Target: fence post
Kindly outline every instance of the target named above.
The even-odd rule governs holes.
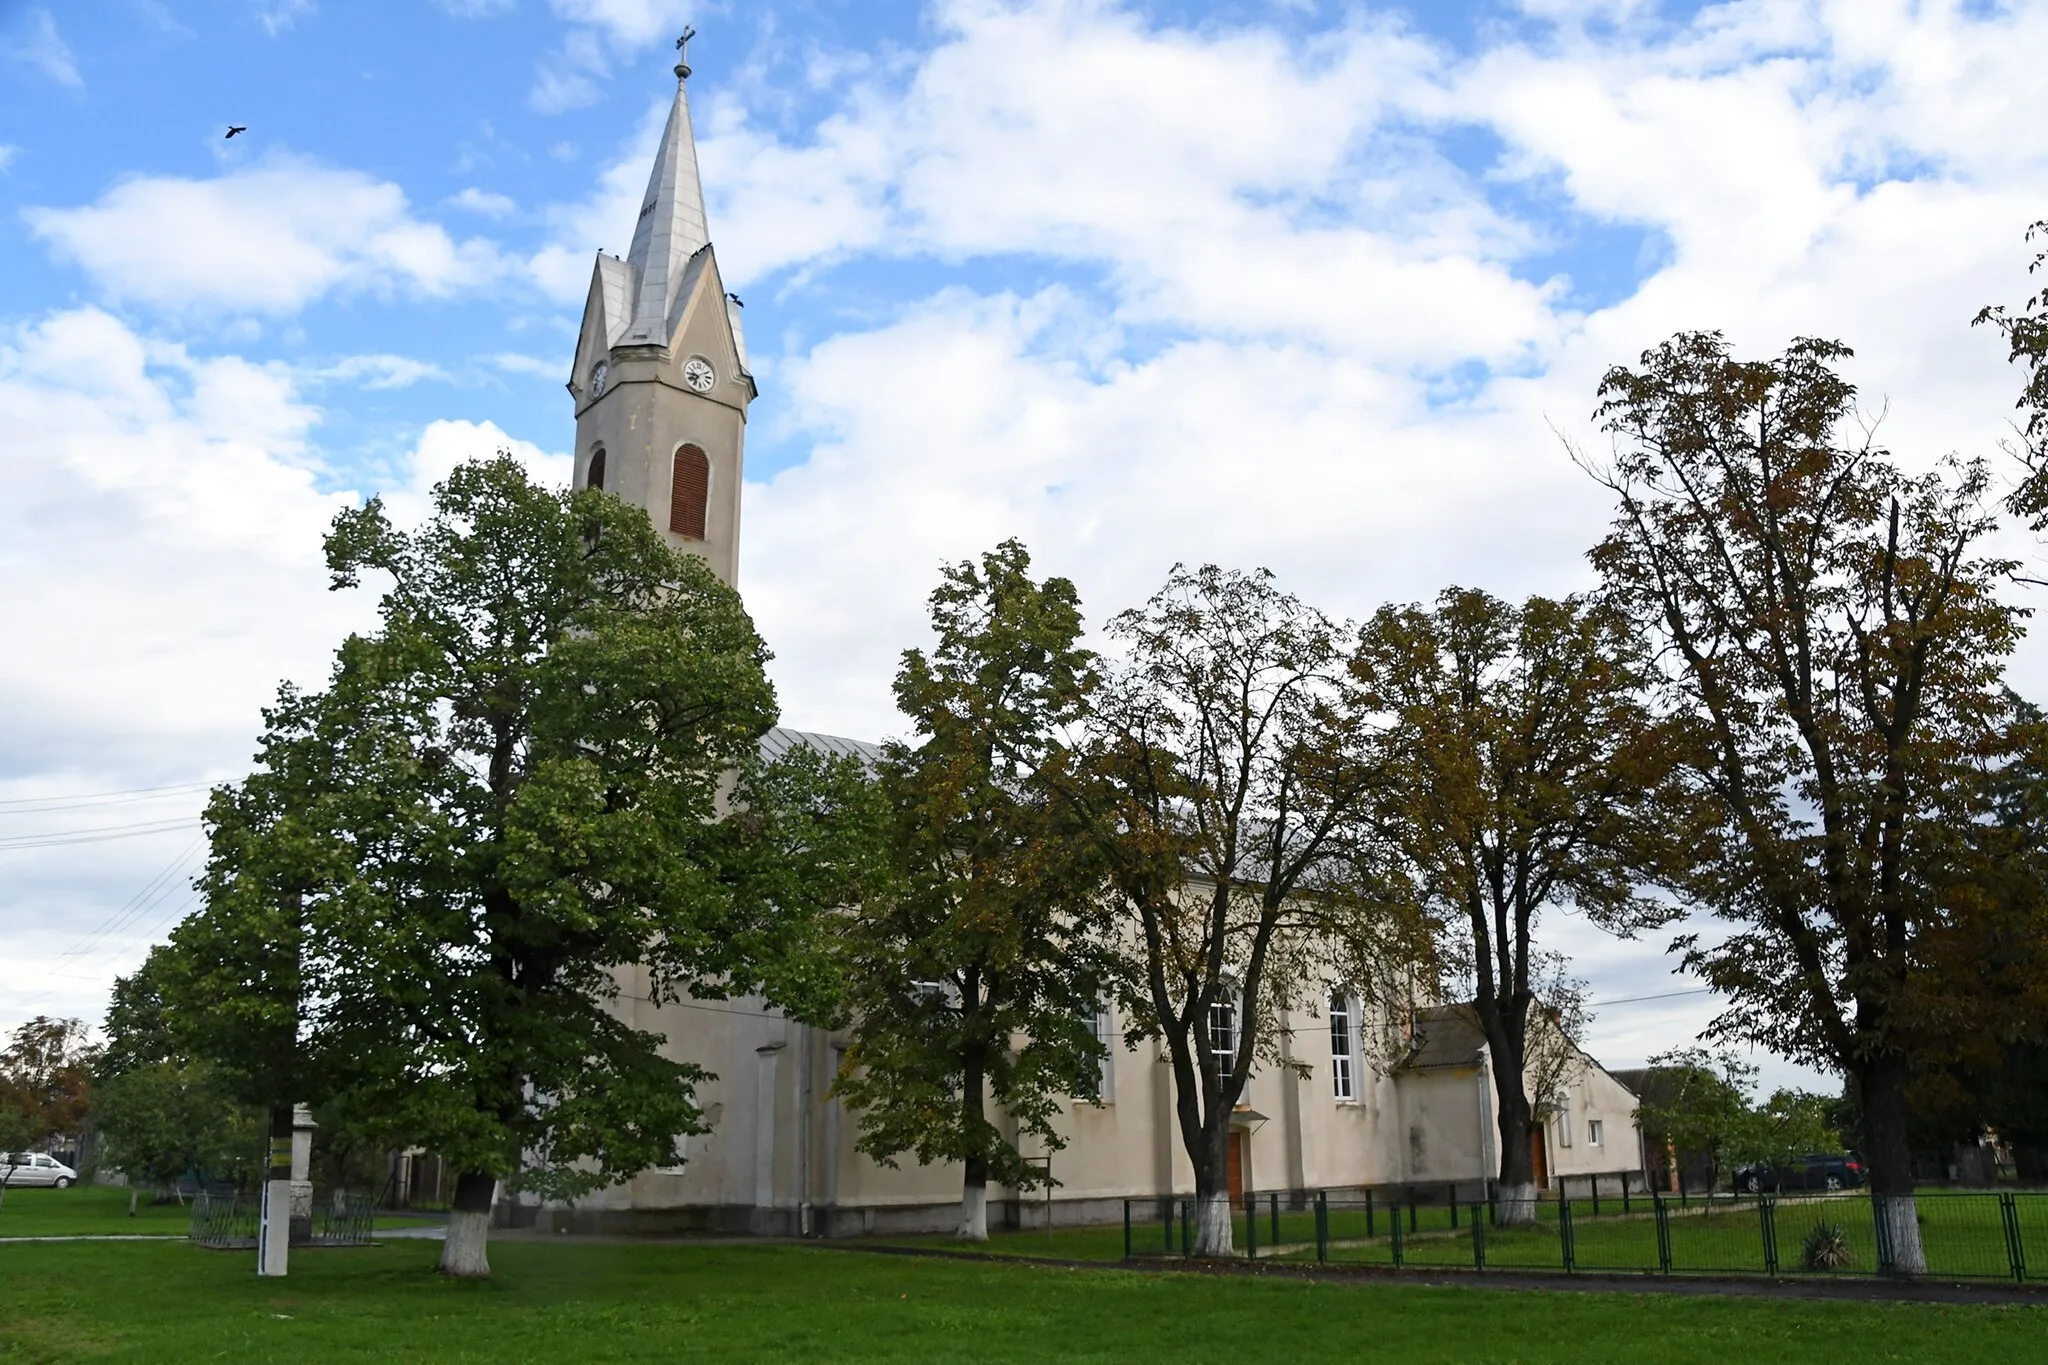
[[[1270,1195],[1270,1245],[1277,1248],[1281,1241],[1279,1196],[1276,1192]]]
[[[1598,1218],[1600,1210],[1598,1181],[1600,1177],[1596,1174],[1590,1177],[1592,1212],[1594,1217]]]
[[[1194,1200],[1185,1200],[1180,1202],[1181,1252],[1183,1256],[1190,1255],[1192,1246],[1191,1225]]]
[[[1246,1260],[1255,1260],[1257,1249],[1257,1197],[1255,1193],[1246,1195],[1246,1214],[1247,1220],[1246,1243]]]
[[[1632,1213],[1629,1186],[1627,1173],[1625,1171],[1620,1177],[1622,1188],[1624,1211],[1625,1215]]]
[[[1458,1204],[1455,1184],[1449,1188],[1449,1211],[1450,1225],[1453,1230],[1458,1229]]]
[[[1404,1251],[1400,1212],[1400,1205],[1397,1200],[1390,1208],[1390,1221],[1391,1247],[1393,1263],[1397,1269],[1404,1265]],[[1410,1206],[1412,1215],[1412,1201]]]
[[[2001,1215],[2005,1230],[2010,1268],[2016,1282],[2024,1283],[2026,1276],[2024,1249],[2016,1195],[2009,1191],[2000,1193]]]
[[[1474,1203],[1471,1220],[1475,1270],[1483,1271],[1486,1269],[1485,1242],[1487,1220],[1483,1213],[1481,1205]]]
[[[1124,1236],[1123,1251],[1124,1259],[1130,1259],[1133,1251],[1132,1238],[1132,1215],[1131,1200],[1127,1198],[1123,1202],[1123,1232]]]
[[[1376,1236],[1374,1196],[1372,1189],[1368,1188],[1366,1192],[1366,1211],[1367,1231],[1368,1239]]]
[[[1669,1276],[1672,1272],[1672,1256],[1670,1230],[1667,1207],[1653,1190],[1653,1214],[1656,1226],[1660,1273]]]
[[[1409,1191],[1409,1198],[1407,1206],[1408,1214],[1408,1231],[1413,1232],[1419,1231],[1418,1214],[1418,1202],[1414,1196],[1414,1192],[1411,1187]]]
[[[1564,1271],[1575,1272],[1575,1242],[1571,1206],[1570,1201],[1561,1188],[1559,1194],[1559,1213],[1561,1257]]]
[[[1759,1195],[1758,1205],[1764,1253],[1764,1266],[1766,1274],[1775,1276],[1778,1272],[1779,1265],[1774,1213],[1776,1200]]]
[[[1316,1253],[1318,1263],[1326,1263],[1328,1258],[1328,1217],[1327,1192],[1318,1190],[1316,1198],[1315,1218]]]

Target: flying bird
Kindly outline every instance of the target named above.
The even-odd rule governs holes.
[[[236,126],[230,125],[224,137],[231,139],[238,134],[246,132],[247,130],[246,126]]]

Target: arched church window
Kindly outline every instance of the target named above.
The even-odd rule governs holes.
[[[586,487],[593,489],[604,489],[606,457],[604,450],[600,448],[593,453],[587,470]]]
[[[685,444],[676,451],[673,464],[670,525],[670,531],[700,541],[705,538],[710,466],[707,453],[694,444]]]

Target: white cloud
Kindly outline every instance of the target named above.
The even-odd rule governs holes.
[[[20,148],[13,144],[0,144],[0,174],[8,171],[19,154]]]
[[[431,489],[463,463],[504,453],[511,454],[537,483],[566,487],[573,477],[573,459],[568,453],[548,453],[534,443],[511,436],[494,423],[438,419],[427,426],[406,461],[404,483],[378,491],[395,524],[410,527],[424,521],[431,508]]]
[[[72,52],[58,30],[55,19],[47,8],[26,8],[17,15],[16,32],[7,38],[9,54],[16,60],[34,68],[56,83],[75,87],[83,84]]]
[[[555,15],[567,22],[592,28],[622,47],[637,47],[662,38],[672,39],[679,34],[687,18],[703,7],[695,0],[550,0],[550,7]]]
[[[256,0],[254,7],[258,21],[268,35],[274,37],[293,26],[298,20],[314,12],[316,8],[315,0]]]
[[[517,206],[515,201],[507,195],[482,190],[476,187],[467,187],[446,201],[449,205],[491,218],[501,218],[516,212]]]
[[[288,313],[334,290],[398,289],[440,296],[493,279],[505,268],[495,248],[482,239],[454,240],[441,226],[414,217],[399,186],[356,172],[282,156],[214,179],[145,176],[117,184],[92,205],[72,209],[31,208],[24,215],[33,232],[86,270],[109,296],[167,307]]]
[[[423,380],[450,381],[449,375],[440,365],[386,353],[348,356],[337,363],[311,371],[309,378],[355,383],[365,388],[376,390],[408,387]]]
[[[490,357],[490,363],[504,372],[560,380],[566,376],[568,368],[567,361],[561,357],[539,357],[515,353],[499,353]]]
[[[320,543],[333,515],[360,495],[322,487],[318,413],[287,366],[205,355],[139,333],[103,311],[82,308],[15,325],[0,334],[0,428],[9,433],[0,473],[0,633],[12,643],[0,655],[0,785],[9,800],[215,781],[246,771],[265,705],[282,679],[320,684],[338,641],[373,621],[374,594],[329,592]],[[143,838],[10,852],[0,898],[0,1030],[39,1010],[97,1018],[111,973],[130,969],[188,896],[181,873],[139,916],[80,950],[81,941],[191,844],[190,823]],[[466,456],[510,448],[538,477],[565,483],[570,464],[487,423],[439,422],[427,426],[397,472],[394,511],[417,518],[430,485]],[[202,796],[189,790],[131,808],[55,813],[9,824],[8,835],[193,818]]]

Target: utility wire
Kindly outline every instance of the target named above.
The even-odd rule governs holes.
[[[144,836],[192,827],[200,821],[197,815],[165,820],[40,834],[0,837],[0,852],[62,846]]]
[[[44,810],[67,809],[79,806],[106,804],[122,804],[168,798],[173,795],[205,790],[211,785],[205,781],[168,786],[63,796],[22,798],[0,800],[0,814],[29,813]]]
[[[1604,1007],[1661,1000],[1712,993],[1713,987],[1700,987],[1668,992],[1607,1000],[1587,1002],[1589,1007]]]

